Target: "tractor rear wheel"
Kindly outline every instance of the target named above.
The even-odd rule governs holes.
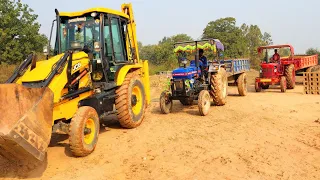
[[[134,72],[132,72],[127,74],[125,79],[122,85],[116,90],[116,94],[117,96],[115,102],[115,106],[117,110],[117,116],[121,126],[129,129],[137,127],[141,124],[144,119],[146,107],[146,103],[145,90],[143,85],[140,79],[140,76]]]
[[[287,88],[290,89],[294,89],[295,85],[295,71],[294,66],[295,65],[292,64],[288,65],[285,69],[285,75],[287,84]]]
[[[163,114],[168,114],[172,112],[172,108],[173,104],[172,100],[170,98],[169,91],[163,91],[160,96],[160,109]]]
[[[286,92],[287,86],[286,77],[284,76],[282,76],[280,80],[280,84],[281,92]]]
[[[264,84],[262,83],[260,84],[262,89],[269,89],[269,84]]]
[[[256,92],[261,92],[262,88],[260,83],[259,82],[255,82],[255,88]]]
[[[95,109],[91,107],[87,106],[84,106],[79,108],[73,117],[70,124],[69,131],[69,139],[70,147],[71,151],[74,156],[83,157],[88,155],[92,153],[94,150],[96,146],[98,140],[100,125],[99,121],[99,117]]]
[[[209,92],[206,90],[202,90],[199,95],[198,104],[199,112],[201,116],[205,116],[209,113],[210,107],[210,98],[211,100]]]
[[[180,101],[182,105],[187,106],[189,106],[193,104],[193,98],[184,98],[186,99],[181,99]]]
[[[247,94],[247,83],[246,74],[244,73],[242,73],[238,78],[237,80],[238,90],[240,96],[246,96]]]
[[[210,83],[211,87],[210,94],[212,96],[214,104],[218,106],[222,106],[226,104],[226,98],[228,93],[227,92],[228,82],[226,70],[224,68],[220,68],[219,72],[215,74],[212,74],[210,80],[211,81]]]

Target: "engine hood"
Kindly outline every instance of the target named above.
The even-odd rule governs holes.
[[[25,74],[18,80],[21,82],[33,82],[45,80],[53,69],[54,64],[58,62],[64,55],[64,53],[57,55],[52,57],[47,60],[43,60],[39,61],[36,63],[36,67],[32,70],[30,72],[30,67],[26,70]],[[85,58],[88,58],[88,55],[86,53],[82,52],[78,52],[72,54],[73,61],[78,60]]]

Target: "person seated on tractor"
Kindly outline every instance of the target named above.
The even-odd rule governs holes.
[[[206,66],[207,66],[207,60],[206,56],[203,55],[204,52],[203,49],[199,49],[199,60],[202,61],[203,65]]]
[[[277,51],[277,49],[275,49],[274,52],[275,52],[273,56],[272,57],[271,59],[270,57],[270,61],[274,63],[278,63],[276,62],[280,61],[280,56]]]

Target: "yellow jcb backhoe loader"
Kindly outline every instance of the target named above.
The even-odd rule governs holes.
[[[65,133],[69,135],[70,148],[74,156],[86,156],[93,152],[96,146],[99,134],[101,116],[116,114],[121,125],[125,128],[134,128],[140,125],[144,118],[147,106],[150,102],[150,95],[148,61],[140,60],[138,50],[135,21],[131,4],[122,4],[121,11],[117,11],[105,8],[94,8],[79,12],[64,13],[55,9],[56,17],[52,25],[49,43],[44,50],[47,54],[47,60],[37,61],[31,53],[17,68],[13,74],[4,84],[0,84],[0,154],[8,159],[28,164],[44,160],[52,133]],[[50,53],[50,41],[55,21],[57,27],[54,52]]]

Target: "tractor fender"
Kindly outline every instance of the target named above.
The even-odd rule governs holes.
[[[141,64],[136,64],[132,65],[126,65],[120,68],[116,74],[116,84],[117,86],[121,86],[124,81],[125,78],[129,71],[132,70],[140,69],[144,66]]]

